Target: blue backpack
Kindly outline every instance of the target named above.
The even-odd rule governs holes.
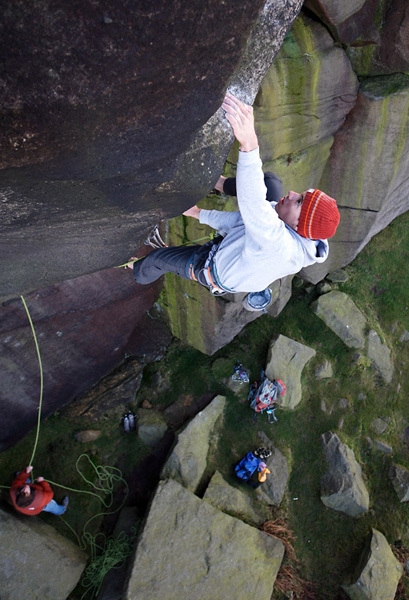
[[[251,451],[235,466],[235,472],[237,477],[245,481],[249,480],[253,474],[256,470],[258,466],[262,459],[257,458]]]

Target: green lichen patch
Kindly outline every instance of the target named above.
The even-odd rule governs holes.
[[[409,89],[409,75],[401,73],[392,73],[394,74],[372,77],[359,77],[361,91],[368,96],[377,99],[384,98],[393,94],[402,93],[400,92],[408,93]]]

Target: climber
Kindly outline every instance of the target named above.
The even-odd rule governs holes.
[[[35,482],[31,481],[30,475],[33,467],[28,465],[25,470],[16,474],[12,482],[10,490],[10,497],[14,507],[18,511],[26,515],[33,516],[38,514],[43,511],[59,516],[65,513],[69,502],[68,496],[64,497],[60,506],[53,498],[54,494],[49,483],[45,481],[43,477],[38,477]]]
[[[265,308],[264,298],[271,302],[271,293],[268,286],[277,279],[296,273],[308,265],[324,262],[328,255],[329,247],[327,239],[335,234],[340,218],[335,200],[318,189],[309,189],[301,194],[291,190],[283,196],[280,180],[273,175],[273,180],[263,174],[257,137],[254,125],[253,109],[230,94],[226,94],[222,107],[240,145],[237,167],[237,191],[235,181],[220,177],[215,188],[228,193],[237,193],[239,212],[207,210],[194,206],[184,212],[185,216],[193,217],[217,230],[220,235],[203,245],[157,248],[140,261],[131,260],[126,267],[133,269],[134,279],[141,284],[149,284],[165,273],[172,272],[183,278],[196,280],[216,295],[245,292],[249,293],[242,303],[249,310],[261,310]],[[252,297],[257,299],[255,303],[250,302]]]

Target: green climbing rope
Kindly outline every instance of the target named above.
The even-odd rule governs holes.
[[[84,481],[96,490],[102,493],[100,494],[88,490],[72,488],[56,482],[54,482],[47,478],[47,481],[52,485],[63,488],[68,491],[77,492],[91,495],[99,499],[105,508],[111,508],[113,501],[113,496],[115,485],[122,481],[126,489],[126,496],[128,493],[128,487],[127,483],[123,478],[120,469],[110,466],[99,466],[95,465],[89,456],[83,453],[77,458],[76,465],[77,471]],[[94,470],[95,476],[99,484],[97,484],[85,477],[79,466],[80,460],[86,458]],[[104,498],[108,495],[108,501]]]
[[[34,446],[31,458],[28,464],[31,465],[33,464],[38,442],[39,436],[41,417],[43,397],[44,382],[43,371],[41,356],[37,338],[35,330],[31,316],[27,305],[25,300],[23,296],[20,296],[25,309],[30,325],[36,349],[39,366],[40,376],[40,391],[38,412],[37,421],[37,425],[36,434]]]
[[[87,589],[82,596],[81,600],[96,598],[99,593],[106,574],[112,569],[118,569],[122,567],[126,559],[131,553],[133,549],[133,543],[137,533],[137,526],[135,526],[129,537],[123,531],[116,537],[105,538],[103,541],[103,549],[101,553],[92,560],[86,569],[81,582],[82,586]]]

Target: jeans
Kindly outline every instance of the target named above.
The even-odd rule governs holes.
[[[53,498],[42,510],[44,512],[48,512],[58,516],[60,516],[66,512],[67,507],[63,505],[59,505]]]
[[[155,281],[165,273],[172,272],[185,279],[190,279],[187,273],[187,267],[193,259],[195,253],[203,247],[197,245],[195,246],[180,246],[156,249],[141,260],[134,263],[133,272],[134,278],[138,283],[146,285]]]
[[[180,246],[155,249],[143,259],[134,263],[133,274],[136,281],[141,284],[149,284],[156,280],[165,273],[172,272],[185,279],[192,279],[192,271],[196,277],[199,283],[208,288],[205,278],[202,273],[205,262],[213,245],[221,241],[221,236],[219,236],[203,245],[184,246]]]

